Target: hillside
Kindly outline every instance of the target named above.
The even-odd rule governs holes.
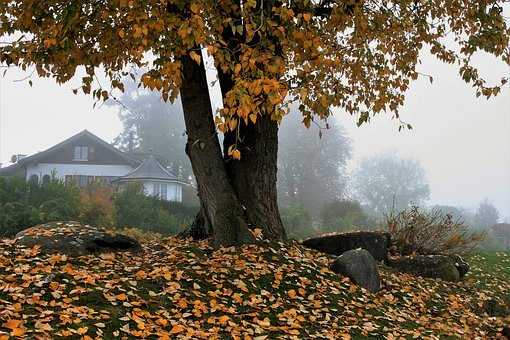
[[[370,294],[327,269],[329,258],[294,243],[254,245],[213,251],[206,242],[195,242],[169,238],[145,243],[140,253],[115,253],[68,258],[61,255],[42,256],[36,247],[28,249],[15,246],[10,239],[0,242],[0,340],[10,336],[21,338],[37,335],[47,339],[56,336],[111,339],[120,337],[233,339],[308,338],[361,338],[365,336],[395,338],[400,336],[430,338],[448,335],[460,338],[495,337],[505,324],[510,324],[510,317],[489,317],[485,312],[489,305],[491,314],[498,315],[504,299],[510,299],[510,255],[506,253],[473,256],[470,260],[473,269],[464,282],[452,284],[395,273],[381,267],[384,290],[376,294]]]

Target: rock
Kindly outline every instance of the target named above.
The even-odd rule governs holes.
[[[101,253],[115,251],[137,251],[141,249],[139,242],[130,237],[86,225],[83,225],[77,222],[53,222],[29,228],[18,233],[15,238],[15,244],[31,247],[38,245],[41,247],[40,252],[46,254],[59,253],[71,256],[78,256],[96,253]]]
[[[360,248],[367,250],[377,261],[386,261],[391,238],[389,233],[385,232],[357,231],[359,232],[353,232],[333,234],[328,234],[302,241],[302,245],[308,248],[314,249],[322,252],[334,255],[340,255],[347,251]]]
[[[336,258],[332,263],[330,267],[333,272],[349,277],[354,282],[360,286],[372,292],[376,292],[380,290],[380,279],[376,261],[372,255],[366,249],[357,249],[344,252],[344,253]]]
[[[459,255],[455,254],[456,255],[450,255],[450,257],[454,262],[455,267],[456,267],[459,272],[459,275],[461,279],[469,272],[470,268],[469,264]]]
[[[465,268],[458,260],[459,256],[456,261],[455,257],[444,255],[419,255],[415,256],[408,256],[396,258],[390,258],[387,263],[391,267],[399,271],[422,277],[433,278],[438,278],[447,281],[455,282],[460,280],[461,277],[459,269],[457,269],[456,263],[459,264],[459,268],[464,272]]]

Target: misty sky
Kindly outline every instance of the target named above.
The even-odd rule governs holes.
[[[375,117],[370,124],[360,128],[356,127],[354,119],[341,112],[336,112],[335,121],[344,126],[353,142],[354,158],[350,168],[354,169],[360,159],[383,152],[397,152],[403,156],[418,159],[426,170],[431,187],[431,204],[447,204],[474,209],[482,199],[487,198],[498,208],[503,218],[510,218],[510,87],[504,88],[501,95],[489,101],[475,98],[474,90],[460,80],[456,70],[425,55],[420,71],[434,76],[434,85],[425,77],[416,81],[408,93],[406,104],[401,111],[401,119],[414,125],[412,131],[398,132],[396,122],[385,116]],[[11,68],[4,79],[0,75],[0,160],[5,166],[13,154],[31,154],[48,148],[82,130],[87,129],[109,142],[120,132],[121,126],[115,108],[104,106],[92,109],[93,99],[83,95],[74,95],[71,90],[77,83],[58,86],[51,80],[32,77],[35,86],[31,88],[26,81],[16,82],[27,74]],[[485,73],[491,80],[510,72],[508,66],[499,65],[490,57],[478,59]]]

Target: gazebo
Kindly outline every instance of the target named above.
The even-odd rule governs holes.
[[[167,201],[182,202],[182,196],[183,186],[187,184],[179,179],[164,167],[161,164],[152,154],[141,163],[141,164],[128,174],[113,181],[121,187],[131,183],[141,183],[143,187],[144,191],[147,195],[155,196]]]

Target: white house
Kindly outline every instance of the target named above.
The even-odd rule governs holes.
[[[171,201],[182,202],[182,188],[184,183],[178,180],[178,178],[162,166],[153,155],[151,155],[141,163],[137,168],[125,175],[113,181],[114,183],[118,183],[121,187],[129,183],[137,182],[142,184],[145,192],[153,196],[157,196],[165,200]]]
[[[5,168],[0,168],[0,176],[15,176],[22,177],[26,180],[41,183],[50,180],[53,175],[67,183],[74,182],[83,187],[95,181],[101,181],[107,183],[118,183],[122,185],[129,182],[139,181],[143,184],[146,194],[160,197],[165,200],[182,202],[182,187],[188,183],[181,181],[174,175],[164,168],[155,157],[151,156],[142,162],[128,154],[119,150],[88,131],[85,130],[44,151],[30,156],[17,159],[15,163]]]

